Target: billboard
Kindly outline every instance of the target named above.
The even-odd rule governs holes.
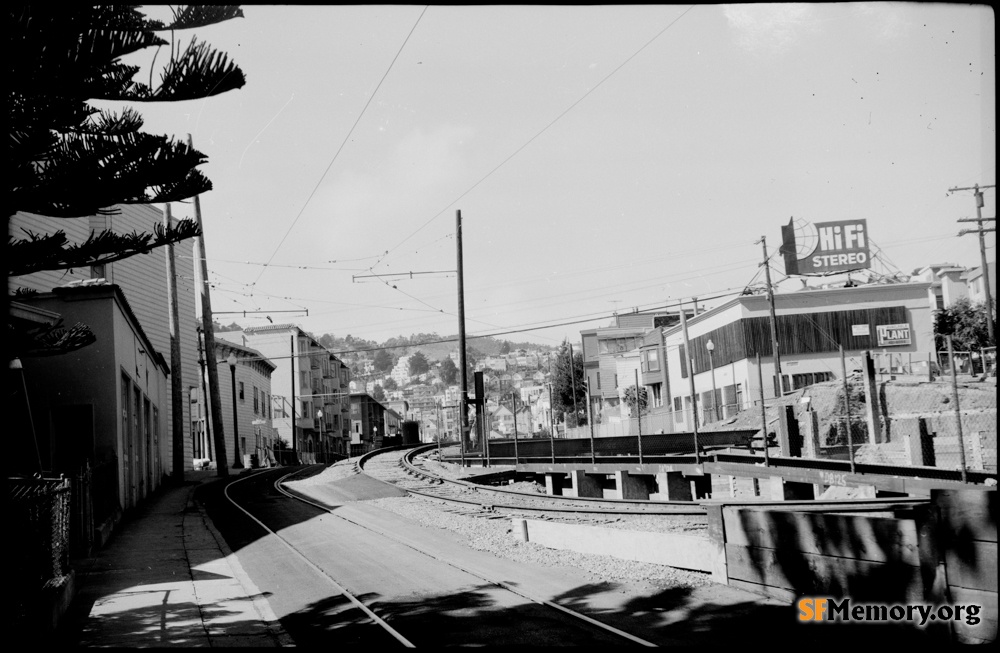
[[[786,275],[828,275],[869,268],[870,262],[867,233],[867,224],[865,219],[847,220],[817,223],[813,224],[804,220],[792,218],[787,225],[782,226],[782,245],[780,251],[784,258]]]

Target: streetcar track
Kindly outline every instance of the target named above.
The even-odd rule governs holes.
[[[504,582],[486,576],[461,566],[396,537],[338,514],[321,504],[316,502],[282,486],[282,481],[296,473],[296,471],[275,481],[275,488],[283,494],[318,508],[338,518],[393,541],[434,560],[447,565],[480,580],[505,590],[534,603],[553,609],[605,631],[612,633],[640,645],[654,647],[658,645],[641,638],[548,600],[535,597],[518,590]]]
[[[334,517],[352,524],[410,549],[439,563],[447,565],[472,577],[508,592],[533,603],[556,611],[572,619],[643,646],[656,646],[656,644],[549,600],[532,596],[503,582],[478,573],[396,537],[336,513],[328,507],[284,486],[284,482],[302,471],[297,470],[276,479],[273,484],[276,491],[289,498],[313,506]],[[236,480],[226,486],[223,494],[227,500],[261,527],[279,539],[283,545],[324,577],[356,607],[362,611],[373,623],[381,627],[406,647],[415,647],[413,643],[396,630],[326,571],[314,563],[285,538],[270,528],[237,503],[228,493],[229,487],[241,481],[252,478],[252,474]]]
[[[226,485],[223,491],[225,498],[235,507],[245,514],[267,532],[273,535],[287,548],[304,561],[308,565],[330,581],[336,589],[356,607],[362,611],[372,622],[381,627],[405,647],[415,648],[415,645],[394,629],[352,593],[345,588],[324,570],[313,562],[286,539],[265,524],[237,503],[229,494],[229,487],[254,476],[250,475],[238,479]],[[292,472],[275,480],[274,487],[281,493],[294,499],[303,500],[286,492],[280,485],[283,480],[299,472]],[[324,507],[324,511],[331,512]],[[318,505],[311,502],[307,502],[313,505]]]

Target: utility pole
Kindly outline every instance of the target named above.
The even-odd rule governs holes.
[[[184,420],[183,411],[184,407],[181,351],[179,335],[179,313],[174,245],[169,243],[166,248],[167,288],[169,303],[168,324],[171,366],[170,372],[171,380],[172,452],[173,477],[176,482],[183,483],[184,479]],[[166,202],[164,217],[164,227],[169,230],[172,221],[171,204]]]
[[[776,328],[776,318],[774,302],[773,290],[771,282],[770,271],[766,246],[766,237],[762,235],[760,241],[763,251],[763,260],[762,264],[765,268],[765,275],[770,315],[770,333],[774,359],[775,371],[774,369],[775,381],[776,397],[783,397],[783,391],[781,367],[780,354]]]
[[[684,353],[682,358],[687,368],[689,381],[689,389],[691,396],[692,420],[694,444],[696,464],[700,464],[700,453],[698,439],[698,404],[694,378],[694,359],[691,353],[688,331],[687,326],[686,313],[682,301],[680,304],[680,314],[683,339]]]
[[[296,359],[295,354],[295,346],[296,334],[294,331],[290,338],[290,355],[291,387],[291,420],[292,460],[293,464],[298,464],[297,451],[297,439],[295,409],[295,374],[296,376],[295,363]]]
[[[462,235],[462,226],[461,211],[456,209],[456,237],[457,259],[457,281],[458,303],[460,372],[461,392],[460,408],[461,450],[464,464],[464,456],[468,434],[468,389],[465,319]]]
[[[575,382],[575,371],[574,352],[572,343],[569,343],[570,362],[571,384],[574,412],[574,429],[578,426],[579,417],[577,403],[577,394]],[[587,395],[588,407],[590,403],[589,386],[588,382],[588,391]]]
[[[988,337],[991,344],[995,344],[993,312],[993,303],[989,281],[989,276],[984,237],[984,232],[995,232],[995,227],[984,228],[983,221],[990,221],[995,222],[996,217],[988,218],[983,218],[981,210],[984,205],[983,195],[981,189],[986,188],[994,188],[995,185],[980,186],[977,184],[972,187],[958,188],[950,188],[948,193],[965,190],[973,190],[975,199],[977,216],[974,221],[978,224],[976,229],[964,229],[959,232],[959,237],[968,233],[978,232],[978,236],[985,296]],[[958,222],[972,222],[972,219],[959,219]]]
[[[200,270],[200,293],[203,331],[210,395],[210,408],[214,434],[217,472],[219,477],[228,477],[229,473],[226,451],[216,354],[207,265],[207,254],[205,249],[203,225],[200,207],[200,196],[195,194],[194,199],[195,214],[199,232],[195,242],[195,251],[201,265],[195,270]],[[188,138],[189,148],[194,146],[189,133]]]
[[[197,327],[198,340],[200,375],[202,393],[201,404],[207,404],[209,395],[207,387],[206,374],[206,364],[203,350],[202,337],[202,326]],[[205,432],[206,442],[208,449],[206,457],[210,460],[214,458],[212,450],[212,441],[211,418],[207,410],[204,415],[205,423]]]

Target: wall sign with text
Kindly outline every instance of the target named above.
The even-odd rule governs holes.
[[[903,323],[904,324],[877,325],[877,339],[879,347],[907,345],[911,344],[911,330],[909,324]]]

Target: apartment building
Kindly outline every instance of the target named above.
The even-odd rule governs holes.
[[[336,356],[320,345],[317,338],[294,324],[273,324],[232,331],[216,331],[215,338],[255,349],[277,365],[271,376],[273,425],[278,437],[299,455],[300,459],[309,462],[321,461],[324,453],[347,454],[351,434],[350,417],[350,369]]]

